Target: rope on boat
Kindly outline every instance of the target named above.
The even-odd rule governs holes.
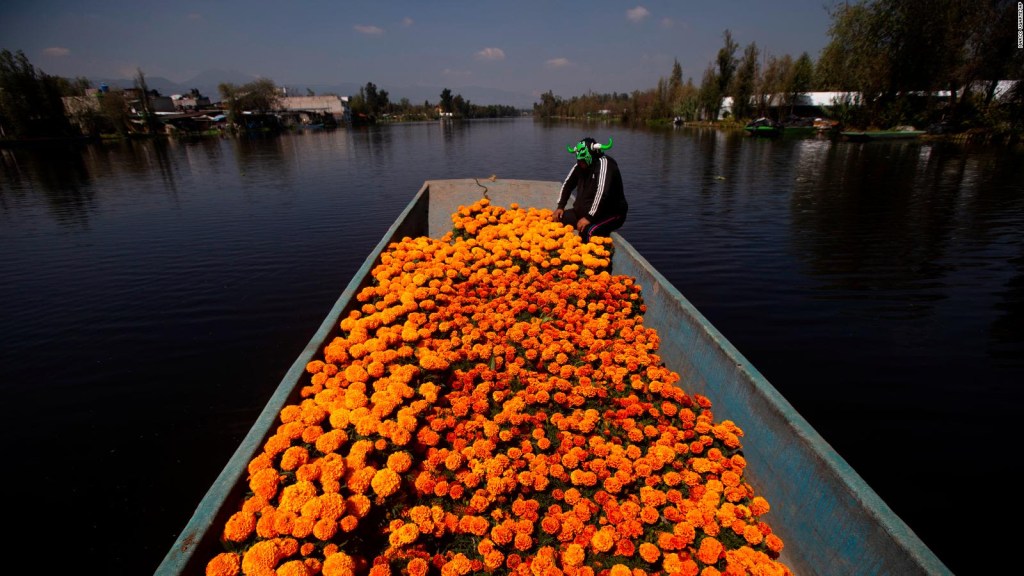
[[[489,189],[478,181],[480,180],[474,177],[474,180],[479,187],[483,188],[482,197],[489,199],[487,193]],[[496,175],[492,174],[489,178],[486,178],[492,182],[493,182],[497,179]]]

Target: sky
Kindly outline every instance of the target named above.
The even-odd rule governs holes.
[[[446,87],[456,94],[475,86],[535,100],[548,91],[564,98],[591,93],[626,93],[653,88],[671,73],[675,60],[697,86],[723,44],[723,32],[728,28],[739,47],[737,57],[751,41],[768,55],[797,57],[805,51],[815,60],[828,41],[829,11],[835,0],[714,0],[639,1],[593,0],[577,2],[523,0],[431,1],[392,0],[354,1],[298,0],[288,1],[4,0],[0,4],[0,49],[22,50],[36,68],[50,75],[111,79],[133,78],[138,70],[182,84],[209,70],[228,71],[270,79],[280,86],[297,87],[370,83],[388,92],[394,102],[419,87]],[[476,104],[507,104],[476,100]]]

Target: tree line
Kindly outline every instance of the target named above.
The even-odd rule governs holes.
[[[1016,2],[1009,0],[862,0],[837,3],[830,10],[829,42],[815,60],[809,53],[776,55],[753,42],[741,47],[728,28],[723,33],[723,45],[701,74],[699,84],[684,75],[678,59],[655,87],[629,93],[587,94],[563,98],[548,90],[533,107],[533,115],[542,118],[609,118],[631,124],[659,124],[674,121],[718,121],[726,96],[732,99],[725,118],[736,123],[768,115],[780,120],[797,111],[801,96],[809,92],[836,92],[844,95],[823,108],[824,114],[851,127],[887,127],[904,124],[926,127],[939,124],[949,131],[983,128],[1020,134],[1024,125],[1024,51],[1016,48]],[[75,122],[70,122],[61,97],[82,96],[90,81],[52,76],[36,69],[22,52],[0,51],[0,139],[75,136],[78,125],[101,132],[124,132],[130,118],[123,93],[114,90],[102,95],[98,106],[72,111]],[[445,87],[436,103],[412,104],[406,97],[392,103],[389,93],[369,81],[350,100],[352,115],[382,121],[424,120],[446,115],[467,118],[515,117],[520,112],[511,106],[478,105]],[[234,124],[240,121],[243,110],[268,115],[281,92],[272,80],[260,79],[244,85],[220,84],[221,100]],[[134,80],[142,95],[141,106],[145,123],[153,120],[145,111],[148,92],[141,69]]]
[[[95,94],[95,101],[85,95],[93,84],[85,77],[70,79],[47,74],[35,67],[22,51],[13,52],[5,48],[0,53],[0,139],[71,138],[87,134],[125,135],[131,132],[157,133],[162,128],[150,105],[151,98],[159,95],[149,89],[143,71],[139,68],[134,79],[134,91],[129,99],[124,90],[113,89]],[[435,119],[444,114],[462,118],[492,118],[517,116],[521,112],[512,106],[476,104],[447,88],[443,89],[436,104],[424,101],[422,105],[412,104],[406,97],[392,103],[388,92],[369,82],[348,100],[351,114],[375,121],[399,121]],[[272,118],[283,92],[272,79],[260,78],[244,84],[221,83],[217,88],[221,99],[218,107],[225,111],[230,125],[241,131],[277,127]]]
[[[797,110],[801,95],[811,92],[838,92],[844,94],[823,111],[846,125],[887,127],[904,123],[924,127],[941,122],[951,130],[984,127],[1020,132],[1024,126],[1024,82],[1017,82],[1004,94],[996,94],[1002,80],[1020,80],[1024,74],[1024,52],[1016,48],[1016,2],[1009,0],[865,0],[836,4],[830,11],[829,42],[815,61],[808,53],[775,55],[752,41],[741,49],[728,28],[723,33],[723,45],[703,72],[698,86],[691,77],[685,81],[677,59],[668,78],[661,78],[655,87],[626,94],[588,94],[565,99],[547,91],[534,106],[534,115],[542,118],[563,117],[580,118],[605,116],[633,124],[660,124],[679,118],[685,121],[718,121],[724,99],[731,96],[732,106],[725,119],[741,122],[768,115],[780,121]]]
[[[378,120],[399,121],[438,119],[442,114],[468,119],[479,118],[515,117],[520,113],[515,107],[506,105],[478,105],[465,98],[460,94],[453,94],[449,88],[444,88],[440,94],[437,105],[425,100],[422,105],[412,104],[408,98],[402,98],[397,102],[392,102],[387,91],[379,88],[372,81],[360,88],[359,92],[350,99],[350,107],[353,115],[361,114]]]

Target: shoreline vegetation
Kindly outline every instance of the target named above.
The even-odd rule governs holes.
[[[265,77],[243,85],[219,84],[220,102],[213,103],[194,89],[188,97],[176,96],[178,104],[148,88],[144,72],[138,69],[131,88],[92,87],[90,79],[51,76],[35,68],[22,51],[0,50],[0,146],[160,136],[197,137],[403,122],[532,116],[544,120],[603,120],[638,127],[684,126],[741,129],[752,120],[765,118],[782,125],[821,118],[839,130],[873,131],[908,125],[925,132],[927,138],[954,141],[1017,144],[1024,129],[1024,51],[1015,48],[1014,28],[1007,24],[1017,5],[1006,0],[936,0],[925,5],[891,0],[866,0],[833,5],[827,43],[815,60],[807,53],[777,55],[753,42],[741,47],[728,28],[722,34],[723,44],[696,84],[675,59],[670,75],[659,79],[655,87],[629,93],[587,94],[564,98],[548,90],[529,111],[505,105],[478,105],[444,87],[436,102],[411,103],[406,97],[394,103],[387,91],[369,82],[353,96],[326,95],[337,99],[338,111],[285,112],[281,103],[287,92]],[[159,102],[178,112],[173,120]]]

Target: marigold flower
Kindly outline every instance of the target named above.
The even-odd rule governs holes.
[[[241,568],[241,560],[238,554],[230,552],[225,552],[219,554],[209,561],[206,567],[205,572],[206,576],[237,576]]]
[[[747,542],[753,546],[760,544],[763,540],[764,536],[757,526],[751,525],[747,525],[743,530],[742,535]]]
[[[389,543],[394,547],[406,546],[414,542],[420,535],[419,527],[414,523],[406,523],[392,533],[389,537]]]
[[[723,544],[713,537],[706,537],[701,540],[699,548],[697,552],[697,559],[706,564],[715,564],[719,559],[724,550]]]
[[[643,542],[639,545],[638,552],[642,559],[649,563],[655,563],[659,558],[661,553],[659,548],[655,545],[649,542]]]
[[[426,560],[419,558],[413,558],[407,563],[406,568],[409,576],[426,576],[429,569],[429,565]]]
[[[342,531],[348,533],[353,532],[358,526],[359,521],[357,517],[353,515],[346,515],[342,517],[339,524]]]
[[[523,533],[519,532],[521,533],[516,533],[513,542],[516,549],[522,552],[528,551],[533,545],[533,539],[527,533]]]
[[[615,529],[609,526],[605,526],[599,530],[592,536],[590,544],[593,549],[598,552],[608,552],[615,544]]]
[[[354,560],[351,556],[339,551],[326,557],[324,561],[322,570],[324,576],[355,576],[356,565]]]
[[[768,534],[765,538],[765,543],[767,547],[775,553],[779,553],[783,548],[783,541],[777,535],[773,534]]]
[[[441,572],[442,576],[463,576],[471,571],[472,566],[468,558],[463,553],[458,553],[441,567]]]
[[[240,511],[233,514],[226,523],[223,532],[224,539],[231,542],[243,542],[249,538],[256,529],[257,519],[255,514],[250,512]]]
[[[278,563],[284,556],[284,551],[278,539],[274,538],[257,542],[244,553],[241,564],[242,572],[248,576],[273,576]]]
[[[375,493],[381,497],[387,497],[393,495],[398,489],[401,484],[401,478],[397,473],[389,468],[383,468],[375,473],[371,481],[371,485]]]

